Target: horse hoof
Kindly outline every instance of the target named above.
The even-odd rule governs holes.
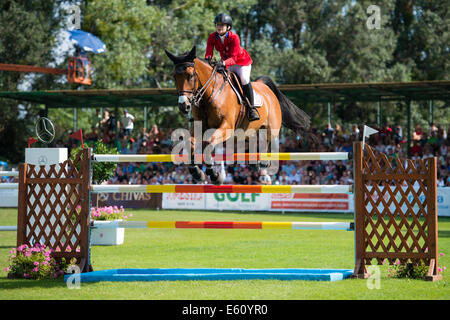
[[[259,163],[259,167],[262,168],[268,168],[270,165],[270,161],[268,160],[261,160]]]
[[[214,180],[212,176],[211,178],[211,182],[215,185],[221,185],[223,183],[223,179],[221,174],[218,174],[216,178]]]
[[[196,184],[200,182],[204,182],[206,179],[205,173],[198,167],[196,166],[191,166],[190,168],[189,166],[189,171],[192,176],[192,180],[194,184]]]

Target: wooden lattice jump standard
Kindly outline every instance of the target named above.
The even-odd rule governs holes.
[[[355,235],[356,263],[353,276],[360,278],[367,277],[366,266],[375,261],[381,265],[386,258],[392,265],[397,260],[404,264],[408,263],[419,264],[422,260],[429,268],[427,280],[436,280],[442,278],[438,271],[436,158],[419,161],[417,166],[410,160],[405,160],[407,165],[397,159],[391,161],[383,154],[376,155],[373,149],[366,145],[364,157],[361,141],[354,144],[355,206]],[[37,241],[55,250],[53,257],[70,259],[76,257],[82,272],[93,271],[90,263],[89,232],[90,192],[91,182],[90,149],[84,149],[73,162],[69,160],[59,165],[59,170],[54,164],[47,173],[44,167],[22,164],[19,171],[19,199],[17,245],[25,244],[32,245]],[[39,200],[43,195],[46,199],[42,204]],[[77,205],[81,205],[81,211],[76,213]]]
[[[89,191],[90,179],[90,149],[85,149],[79,153],[74,161],[68,160],[62,163],[48,166],[47,171],[45,166],[38,166],[27,164],[20,164],[19,171],[18,214],[17,237],[17,246],[24,244],[31,246],[37,243],[45,245],[54,251],[51,255],[57,260],[65,258],[68,263],[72,258],[77,258],[77,263],[82,272],[92,271],[89,259],[90,250],[89,245],[89,211],[90,195]]]
[[[356,263],[353,276],[360,278],[368,277],[366,266],[375,262],[381,265],[386,258],[392,266],[397,260],[402,264],[418,265],[422,262],[428,266],[427,280],[439,280],[442,276],[438,273],[437,222],[437,162],[436,158],[421,160],[416,163],[412,160],[388,159],[385,154],[375,152],[370,146],[366,145],[363,152],[362,143],[358,142],[354,145],[355,156],[354,160],[355,184],[355,229]]]

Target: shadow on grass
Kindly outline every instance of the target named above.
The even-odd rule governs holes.
[[[0,280],[0,287],[4,290],[24,289],[33,288],[67,288],[66,284],[62,278],[56,279],[55,280],[49,279],[36,280],[16,279],[9,279],[3,276]]]
[[[11,245],[9,246],[0,246],[0,249],[9,249],[16,248],[16,246],[15,245]]]
[[[450,230],[438,230],[438,238],[450,238]]]

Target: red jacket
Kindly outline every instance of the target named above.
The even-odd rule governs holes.
[[[217,32],[211,33],[208,38],[206,51],[205,58],[207,59],[213,57],[213,52],[214,48],[220,53],[221,59],[225,61],[227,67],[236,64],[243,66],[251,65],[253,62],[250,56],[246,50],[240,46],[240,40],[238,35],[230,31],[228,31],[225,37],[223,45]]]

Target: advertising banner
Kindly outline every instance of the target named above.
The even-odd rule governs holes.
[[[275,211],[285,211],[308,212],[354,212],[353,194],[323,194],[271,194],[270,210]]]
[[[122,193],[98,193],[100,194],[93,193],[91,197],[91,205],[100,207],[107,206],[115,206],[119,207],[122,206],[125,208],[138,208],[157,209],[161,208],[162,196],[161,194],[156,194],[133,192],[124,192]]]
[[[270,195],[272,194],[264,193],[254,193],[250,194],[244,193],[220,193],[214,194],[210,193],[206,195],[206,210],[222,210],[245,211],[266,211],[269,209]]]
[[[197,193],[163,193],[162,196],[162,209],[188,209],[205,210],[205,194]]]
[[[444,187],[442,188],[438,188],[437,191],[437,198],[438,216],[450,216],[450,187]]]

